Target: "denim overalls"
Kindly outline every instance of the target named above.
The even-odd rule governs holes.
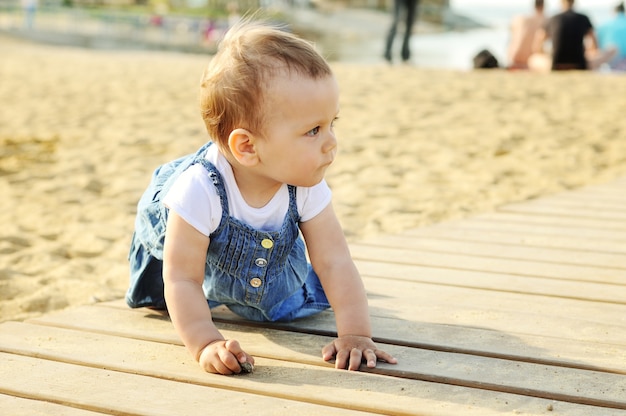
[[[222,215],[219,226],[211,235],[206,261],[203,289],[210,306],[225,305],[234,312],[245,318],[258,321],[287,321],[311,315],[326,309],[330,306],[317,276],[306,259],[304,244],[299,234],[299,217],[296,204],[296,187],[289,186],[289,208],[280,230],[267,232],[258,230],[229,215],[228,201],[222,177],[214,165],[204,158],[209,142],[197,152],[161,166],[155,170],[150,184],[139,201],[134,233],[129,254],[130,268],[130,284],[126,297],[127,304],[132,308],[143,307],[165,308],[162,272],[163,246],[168,209],[160,202],[178,176],[190,166],[196,163],[202,163],[216,187],[222,205]]]

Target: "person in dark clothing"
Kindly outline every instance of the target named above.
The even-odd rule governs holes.
[[[402,62],[407,62],[410,58],[410,47],[409,42],[412,32],[413,26],[417,12],[419,0],[394,0],[393,13],[393,21],[387,36],[386,41],[384,57],[387,61],[392,62],[392,48],[393,44],[401,18],[404,14],[405,19],[404,30],[401,53]]]
[[[535,41],[535,52],[543,56],[543,45],[549,38],[552,43],[551,59],[545,59],[543,65],[554,70],[576,70],[597,69],[612,57],[611,51],[603,52],[598,50],[598,43],[591,20],[585,15],[573,10],[574,0],[562,0],[563,11],[549,19],[545,27],[538,32]],[[536,57],[531,57],[535,62],[539,62]],[[530,60],[528,66],[532,66]]]
[[[578,69],[583,70],[588,68],[585,53],[584,39],[588,36],[595,42],[595,37],[592,24],[590,20],[586,15],[578,13],[573,10],[573,0],[565,1],[566,7],[565,11],[555,16],[550,19],[546,28],[550,38],[552,39],[552,70],[569,69]],[[597,42],[595,46],[597,49]]]

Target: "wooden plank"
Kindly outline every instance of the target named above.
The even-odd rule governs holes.
[[[459,241],[472,242],[486,242],[504,245],[526,246],[531,247],[564,249],[585,252],[626,254],[626,241],[609,241],[599,238],[585,237],[576,235],[567,237],[526,233],[521,230],[511,230],[504,227],[487,230],[478,230],[461,226],[442,225],[437,226],[425,227],[400,235],[436,238]]]
[[[626,270],[626,254],[616,254],[567,250],[552,248],[537,248],[511,244],[504,244],[481,241],[459,242],[454,240],[431,238],[420,233],[409,236],[405,235],[383,235],[363,241],[362,243],[376,246],[444,253],[469,255],[478,257],[497,258],[533,261],[571,265],[591,266]],[[626,283],[626,272],[624,280]]]
[[[428,314],[432,307],[427,305],[423,308],[423,302],[419,302],[411,318],[405,321],[396,319],[394,311],[398,305],[388,297],[368,290],[373,313],[372,318],[373,331],[376,339],[389,344],[410,346],[427,349],[462,353],[587,369],[613,372],[622,374],[626,373],[626,349],[621,345],[616,345],[598,341],[602,338],[584,341],[577,338],[562,338],[553,333],[548,336],[537,335],[516,331],[514,325],[502,331],[478,325],[457,325],[446,318],[454,319],[454,315],[449,312]],[[261,326],[271,328],[336,336],[334,315],[329,311],[292,323],[270,324],[266,323],[256,324],[244,320],[223,307],[213,309],[213,317],[219,324],[230,323],[250,326],[254,328]],[[97,306],[121,309],[127,313],[128,309],[123,300],[101,303]],[[138,316],[132,319],[142,319],[146,316],[155,316],[153,311],[133,310]],[[58,324],[55,320],[44,323],[65,327],[71,319],[61,318]],[[484,311],[480,309],[464,310],[469,315],[475,315],[480,318]],[[319,345],[309,352],[316,362]],[[168,342],[180,342],[169,328],[167,334],[173,338]],[[93,330],[99,325],[96,321],[86,325]],[[121,332],[125,336],[132,336],[132,330],[128,329]],[[386,300],[393,304],[380,307]],[[158,332],[153,328],[148,328],[149,333]],[[367,287],[371,286],[370,279],[366,279]],[[587,326],[596,327],[595,323]],[[445,304],[442,309],[449,307]]]
[[[450,313],[461,315],[468,310],[474,310],[473,314],[483,314],[478,311],[506,314],[510,320],[507,325],[518,328],[524,325],[516,320],[515,316],[537,319],[555,325],[569,321],[574,325],[583,325],[587,322],[593,326],[609,325],[611,330],[626,326],[626,304],[602,303],[580,299],[566,299],[555,297],[487,290],[413,282],[404,280],[391,280],[383,278],[365,276],[365,283],[371,302],[381,301],[390,302],[390,314],[404,310],[416,313],[426,308],[442,308]],[[621,336],[614,337],[610,334],[604,334],[608,327],[590,336],[605,340],[614,339],[619,342],[626,342],[626,337]],[[463,321],[471,325],[480,324],[480,320],[467,316],[463,316]],[[549,332],[559,337],[559,328],[555,328]],[[593,328],[588,328],[594,333]]]
[[[194,362],[188,369],[187,361],[179,355],[184,348],[165,344],[157,344],[98,335],[89,335],[86,339],[79,333],[50,328],[42,335],[40,327],[28,328],[25,323],[8,329],[10,334],[4,344],[23,352],[58,360],[80,360],[92,366],[104,366],[122,371],[147,374],[159,377],[237,390],[250,389],[249,385],[254,384],[255,393],[273,395],[277,394],[304,395],[307,400],[331,401],[351,406],[354,400],[357,407],[372,406],[380,412],[402,414],[416,405],[432,404],[419,400],[425,390],[429,390],[429,396],[439,389],[449,392],[448,387],[401,379],[375,377],[362,373],[351,373],[311,368],[301,364],[276,363],[272,360],[257,358],[256,372],[249,377],[225,377],[201,373]],[[258,336],[253,341],[248,338],[248,343],[258,356],[268,349],[274,354],[275,343]],[[36,344],[43,336],[53,340],[45,343],[44,349]],[[377,387],[375,392],[364,390],[362,386],[375,383]],[[241,334],[232,331],[232,336],[244,341],[249,333]],[[154,364],[154,356],[159,356],[159,365]],[[145,351],[150,351],[150,356],[146,358]],[[312,336],[304,334],[301,340]],[[279,350],[286,349],[280,344]],[[284,385],[291,386],[285,391]]]
[[[89,411],[43,401],[32,400],[3,394],[0,394],[0,408],[4,415],[11,416],[98,416],[103,413]]]
[[[562,194],[544,197],[539,198],[541,199],[527,201],[528,203],[539,204],[547,206],[554,206],[578,208],[607,211],[611,212],[616,211],[623,212],[626,204],[626,199],[614,200],[609,200],[601,198],[595,198],[591,196],[574,196],[567,194]]]
[[[513,204],[509,204],[499,207],[497,211],[504,212],[509,212],[529,214],[537,214],[555,216],[561,216],[581,218],[590,218],[599,221],[619,221],[626,224],[626,212],[622,211],[594,210],[585,208],[567,207],[551,206],[544,204],[537,200],[537,201]]]
[[[357,391],[353,395],[345,394],[339,401],[331,398],[331,386],[340,385],[347,389],[361,387],[365,380],[356,380],[354,376],[332,370],[330,364],[322,363],[323,369],[300,363],[293,357],[308,355],[304,353],[291,354],[291,362],[277,362],[271,359],[263,359],[261,353],[256,353],[257,359],[255,372],[252,376],[240,377],[226,377],[204,373],[181,345],[149,342],[141,340],[68,330],[23,323],[4,323],[0,328],[3,340],[1,348],[5,352],[135,374],[149,375],[153,377],[233,391],[240,391],[267,396],[312,403],[326,406],[362,410],[370,408],[378,412],[376,400],[370,394]],[[257,334],[250,334],[251,351],[262,351],[262,345],[277,345]],[[171,323],[156,319],[151,321],[152,327],[160,327],[159,333],[172,331]],[[401,382],[395,379],[389,379],[395,385],[389,386],[394,392]],[[392,404],[386,411],[391,413],[402,409]],[[289,342],[287,346],[279,345],[279,350],[288,351],[293,342]],[[238,333],[232,330],[224,332],[231,338],[236,337]],[[139,335],[144,332],[140,326],[136,331]],[[274,378],[280,379],[281,383],[271,383]],[[284,389],[285,384],[292,386],[288,390]],[[303,373],[308,374],[308,378],[303,377]],[[101,319],[107,316],[100,314]]]
[[[624,191],[626,188],[623,178],[621,180],[613,181],[601,184],[597,184],[586,186],[580,188],[558,192],[553,194],[555,196],[570,195],[583,198],[592,199],[599,199],[619,201],[626,201],[626,195]],[[553,195],[548,195],[546,196],[549,197]]]
[[[548,196],[548,198],[552,198],[552,197],[571,200],[592,200],[613,205],[626,204],[626,195],[624,192],[624,186],[620,189],[610,190],[609,192],[591,189],[582,189],[572,192],[565,192]]]
[[[248,376],[227,377],[205,374],[186,353],[167,318],[150,311],[122,309],[119,302],[64,311],[24,323],[0,324],[0,359],[7,374],[19,374],[18,378],[0,378],[0,409],[8,401],[11,408],[56,411],[66,414],[200,414],[208,409],[237,414],[355,414],[359,411],[387,414],[489,414],[516,413],[544,414],[555,411],[570,415],[623,415],[626,408],[626,284],[623,247],[626,242],[626,216],[620,208],[626,178],[614,183],[581,191],[578,195],[511,204],[498,212],[450,225],[467,232],[463,238],[419,235],[419,230],[396,237],[382,237],[369,244],[354,244],[368,291],[376,340],[401,359],[399,366],[382,365],[374,371],[357,373],[335,371],[320,359],[320,348],[335,331],[332,311],[289,324],[261,325],[243,321],[222,307],[215,310],[214,317],[227,337],[240,339],[257,358],[257,372]],[[574,244],[582,239],[603,240],[603,247]],[[532,236],[533,243],[517,243],[502,237]],[[469,233],[481,233],[481,239],[467,239]],[[547,276],[538,271],[542,264]]]
[[[603,240],[608,244],[614,243],[622,245],[626,240],[626,230],[615,230],[593,226],[584,226],[576,221],[560,218],[553,224],[551,218],[502,213],[490,213],[462,220],[454,221],[439,225],[435,225],[429,228],[449,227],[450,228],[483,231],[497,231],[522,236],[544,236],[580,239],[585,238]],[[421,233],[421,228],[406,230],[403,234],[412,235]]]
[[[309,415],[330,414],[367,414],[360,412],[327,408],[317,409],[273,399],[269,404],[259,395],[247,401],[248,395],[236,392],[232,405],[225,402],[232,398],[228,391],[220,400],[212,401],[213,397],[204,397],[205,388],[198,386],[201,390],[180,388],[179,383],[173,384],[172,389],[166,388],[173,383],[162,380],[154,380],[149,377],[129,376],[120,373],[16,356],[17,360],[6,369],[16,371],[40,371],[39,376],[29,379],[35,383],[40,378],[62,377],[59,386],[47,382],[35,393],[50,398],[58,399],[85,406],[93,406],[89,400],[84,398],[85,390],[91,396],[90,386],[107,390],[105,397],[97,398],[102,407],[112,403],[106,410],[108,414],[142,415],[201,414],[211,411],[221,411],[225,414],[257,415],[274,414]],[[412,398],[410,407],[396,414],[407,415],[441,416],[458,414],[484,416],[504,414],[543,414],[548,409],[574,416],[617,416],[623,413],[619,410],[557,401],[450,386],[445,386],[446,397],[440,397],[437,390],[433,391],[430,387],[439,385],[431,383],[421,383],[420,395],[426,398]],[[134,401],[135,411],[120,413],[118,401],[129,399],[125,391],[115,397],[117,389],[125,388],[141,395],[144,390],[148,392],[147,396]],[[28,395],[38,387],[21,377],[17,380]],[[271,383],[280,384],[286,391],[291,387],[276,379],[272,379]],[[59,394],[58,387],[67,390],[73,390],[73,394]],[[403,395],[405,390],[404,386],[398,388],[394,395]],[[155,395],[159,399],[155,404],[149,400]],[[361,387],[362,391],[372,389],[371,385]],[[0,381],[0,390],[7,383]],[[97,384],[101,379],[107,383]],[[152,391],[155,384],[158,391]],[[166,400],[165,406],[159,406]],[[7,357],[0,353],[1,358]]]
[[[4,371],[12,377],[0,377],[0,392],[24,398],[48,401],[54,403],[73,406],[102,413],[132,415],[170,415],[205,416],[209,412],[228,414],[257,415],[329,414],[346,415],[356,415],[364,413],[349,410],[329,407],[238,391],[210,388],[193,384],[107,370],[11,354],[0,353]],[[158,357],[152,356],[153,363],[160,361]],[[116,345],[106,345],[110,349],[116,349]],[[95,351],[92,355],[96,356],[100,353]]]
[[[546,297],[441,286],[398,281],[391,284],[388,279],[366,278],[366,286],[373,317],[397,319],[403,322],[424,322],[438,324],[498,331],[516,336],[523,334],[595,343],[608,350],[621,349],[626,345],[626,309],[624,305],[607,304]],[[106,333],[106,325],[98,323],[99,313],[87,309],[82,311],[81,322],[71,322],[76,319],[72,312],[61,312],[36,318],[34,322],[49,323],[87,330],[91,328],[99,328]],[[118,331],[125,327],[124,319],[129,319],[126,310],[110,313],[112,318],[123,320],[119,324],[111,327]],[[323,330],[329,335],[335,333],[334,320],[330,312]],[[397,334],[410,343],[420,341],[412,334]],[[295,328],[315,320],[320,316],[297,321]],[[125,328],[121,334],[132,337],[132,328]],[[313,354],[316,361],[322,345],[318,345]],[[373,327],[378,335],[384,329],[382,325]],[[179,342],[175,334],[167,332],[173,337],[167,342]],[[153,318],[157,315],[150,313]]]
[[[621,304],[603,303],[511,293],[398,281],[391,283],[388,279],[374,278],[366,278],[365,281],[373,314],[409,321],[415,320],[493,329],[505,332],[533,334],[549,337],[558,337],[566,339],[596,341],[609,344],[626,345],[626,305]]]
[[[80,332],[48,328],[43,335],[41,327],[19,323],[1,326],[5,345],[22,353],[57,361],[79,362],[94,367],[141,374],[238,391],[251,391],[257,394],[285,397],[295,400],[306,400],[327,405],[332,404],[353,409],[378,411],[385,414],[406,414],[406,409],[425,404],[416,402],[424,388],[424,383],[414,380],[378,376],[361,372],[344,372],[331,369],[314,369],[302,364],[279,362],[259,358],[256,372],[247,377],[226,377],[202,373],[194,363],[181,362],[180,352],[183,348],[165,344],[158,344],[97,334],[86,337]],[[488,390],[618,409],[626,409],[626,398],[621,394],[626,382],[626,377],[597,372],[547,366],[409,348],[394,352],[406,364],[402,374],[463,386],[473,386]],[[261,350],[268,354],[274,354],[274,343],[260,342],[252,345],[254,349]],[[272,382],[277,378],[290,387],[288,391]],[[447,386],[428,385],[432,395],[433,389],[449,390]],[[376,390],[364,391],[363,386],[376,385]],[[234,336],[239,339],[248,333],[235,331]],[[316,336],[301,334],[314,343]],[[441,391],[441,399],[449,394]],[[155,366],[154,358],[158,357],[159,363]]]
[[[512,293],[538,295],[571,299],[626,304],[626,298],[624,294],[624,287],[611,284],[552,279],[538,277],[513,275],[509,274],[427,267],[412,265],[355,260],[355,263],[363,276],[401,280],[418,283],[427,283],[439,285],[507,292]]]
[[[624,183],[626,177],[622,176],[606,182],[591,184],[586,185],[574,191],[575,192],[582,190],[614,191],[625,186]]]
[[[499,323],[485,322],[486,326],[454,324],[446,321],[449,311],[443,314],[436,310],[432,314],[429,307],[419,309],[412,318],[405,321],[397,317],[398,313],[379,306],[381,299],[376,296],[372,302],[372,324],[374,337],[389,344],[510,359],[626,374],[626,355],[624,346],[601,343],[596,339],[584,340],[554,336],[544,336],[514,331],[513,326],[500,330],[488,327]],[[272,354],[280,354],[269,357],[315,365],[324,365],[320,357],[321,347],[329,340],[320,338],[315,342],[307,344],[307,338],[299,333],[306,332],[335,336],[334,315],[330,311],[290,324],[256,324],[245,321],[220,307],[213,314],[223,332],[233,328],[226,323],[250,325],[249,333],[241,341],[251,345],[262,344],[264,339],[273,341]],[[108,312],[99,311],[101,306],[60,312],[37,319],[37,323],[81,330],[181,345],[169,321],[148,310],[130,310],[117,307]],[[381,370],[385,372],[402,371],[402,366],[382,365]],[[471,314],[480,318],[485,312],[461,309],[461,313]],[[294,332],[273,331],[279,329],[287,329]],[[255,333],[261,333],[262,339],[257,339]],[[405,316],[411,312],[401,312]],[[106,321],[101,316],[108,316]]]
[[[561,217],[550,215],[525,215],[517,213],[507,212],[493,212],[491,213],[481,214],[471,218],[462,220],[449,222],[449,225],[465,227],[465,223],[470,224],[478,222],[484,223],[488,223],[491,228],[502,229],[507,229],[511,225],[521,225],[531,233],[536,232],[532,226],[541,226],[541,229],[550,229],[556,235],[562,235],[567,236],[571,235],[586,236],[611,240],[626,241],[626,224],[622,221],[610,221],[598,220],[590,218],[583,218]]]
[[[536,261],[495,258],[478,257],[471,255],[439,253],[435,252],[425,252],[407,248],[391,248],[365,244],[353,243],[350,247],[353,258],[359,260],[377,261],[387,263],[410,264],[431,267],[499,273],[505,273],[523,276],[531,276],[601,283],[619,284],[626,281],[626,269],[549,263]]]
[[[619,198],[624,198],[624,191],[625,187],[623,178],[620,180],[612,181],[607,183],[601,184],[592,185],[581,188],[571,192],[578,193],[592,193],[597,194],[604,195],[608,197]]]

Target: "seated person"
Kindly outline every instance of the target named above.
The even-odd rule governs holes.
[[[533,52],[533,43],[537,32],[545,25],[546,19],[544,15],[544,0],[535,0],[535,13],[531,15],[521,15],[517,16],[512,20],[510,33],[511,35],[508,51],[508,55],[509,69],[528,69],[528,60]]]
[[[542,71],[557,70],[596,70],[603,64],[609,62],[615,53],[615,49],[602,51],[598,48],[598,43],[592,23],[586,15],[573,11],[574,0],[562,0],[563,11],[549,19],[544,28],[540,29],[535,37],[534,54],[528,59],[528,65],[530,69]],[[546,54],[543,49],[546,40],[552,40],[552,50],[551,55]]]

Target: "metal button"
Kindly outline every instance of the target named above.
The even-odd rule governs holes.
[[[270,239],[263,239],[261,242],[262,247],[266,249],[269,249],[273,247],[273,241]]]
[[[259,267],[265,267],[267,264],[267,260],[263,258],[258,258],[255,260],[255,264]]]
[[[262,284],[262,280],[259,278],[252,278],[250,281],[250,285],[253,287],[257,288],[261,286]]]

